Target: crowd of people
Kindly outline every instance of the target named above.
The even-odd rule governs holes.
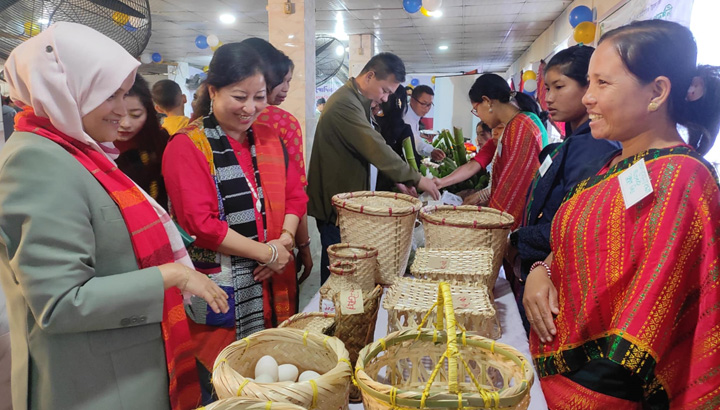
[[[15,129],[0,153],[0,282],[6,297],[12,350],[12,398],[14,409],[193,408],[214,400],[210,377],[216,355],[228,344],[278,324],[298,311],[298,286],[313,270],[307,215],[314,216],[321,239],[321,282],[329,277],[327,247],[341,241],[331,197],[337,193],[381,189],[440,198],[440,190],[485,170],[491,173],[490,187],[465,201],[502,210],[514,218],[504,265],[528,333],[533,360],[550,409],[715,408],[720,401],[720,351],[716,348],[720,314],[720,187],[714,170],[702,157],[713,145],[720,128],[720,76],[717,67],[697,66],[697,49],[691,31],[677,23],[655,20],[636,22],[605,33],[596,48],[577,44],[554,55],[544,71],[546,113],[532,97],[515,91],[498,74],[481,74],[468,91],[470,111],[479,118],[476,157],[444,178],[429,178],[417,171],[401,145],[409,137],[415,156],[442,162],[446,154],[421,138],[420,121],[434,104],[434,89],[421,85],[405,90],[405,63],[393,53],[375,54],[361,71],[327,99],[317,100],[319,117],[307,173],[300,121],[282,108],[293,76],[294,62],[266,41],[256,38],[223,45],[215,51],[204,82],[193,99],[193,115],[184,116],[185,97],[176,83],[166,79],[151,86],[136,72],[140,63],[112,40],[84,25],[58,22],[13,50],[4,67],[11,98],[2,102]],[[566,125],[564,142],[548,144],[547,116]]]

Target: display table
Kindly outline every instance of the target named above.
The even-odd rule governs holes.
[[[523,353],[528,361],[532,363],[527,338],[516,303],[508,282],[502,273],[496,283],[494,291],[497,314],[502,327],[503,335],[498,341],[511,346]],[[530,391],[531,399],[529,410],[544,410],[548,408],[535,371],[535,379]],[[375,342],[387,335],[388,313],[381,305],[378,314],[374,337]],[[313,312],[319,310],[320,294],[316,293],[312,300],[304,307],[303,312]],[[351,410],[359,410],[363,408],[362,403],[349,405]]]

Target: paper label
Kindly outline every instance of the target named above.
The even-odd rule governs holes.
[[[471,302],[469,298],[463,295],[452,295],[453,304],[453,308],[456,309],[468,309],[472,308]]]
[[[321,299],[321,312],[329,314],[335,314],[336,312],[335,306],[333,302],[329,300],[325,299]]]
[[[448,191],[444,191],[440,199],[444,204],[446,204],[454,206],[461,206],[463,202],[462,198],[456,195],[451,193]]]
[[[344,290],[340,292],[340,296],[341,310],[342,314],[352,315],[356,314],[360,314],[364,312],[364,304],[362,292],[360,289],[354,289],[352,290]]]
[[[552,164],[552,159],[549,154],[545,159],[541,165],[539,169],[540,176],[543,177]]]
[[[628,209],[653,192],[653,188],[647,170],[644,159],[642,159],[636,163],[619,175],[618,178],[626,209]]]
[[[449,263],[448,259],[437,256],[431,256],[428,260],[428,268],[434,270],[444,270],[448,268],[449,264]]]

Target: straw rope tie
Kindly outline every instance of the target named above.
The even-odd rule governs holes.
[[[392,386],[390,393],[390,404],[392,409],[398,408],[397,407],[396,401],[397,397],[397,388],[393,387]]]
[[[462,392],[458,392],[458,409],[463,409],[462,398]]]
[[[265,406],[265,410],[270,410],[272,406],[272,401],[268,401]]]
[[[387,350],[386,342],[384,338],[382,338],[377,342],[379,342],[383,350]]]
[[[309,332],[310,331],[306,330],[303,335],[303,345],[306,346],[307,346],[307,338],[309,334]]]
[[[221,364],[226,363],[227,363],[227,360],[224,358],[215,363],[215,364],[213,368],[213,373]]]
[[[241,396],[242,391],[246,385],[250,382],[250,380],[246,378],[243,382],[239,387],[237,391],[236,396]]]
[[[353,367],[349,359],[342,358],[337,362],[343,362],[347,363],[350,369],[350,373],[351,381],[353,384],[353,385],[358,386],[355,375],[353,373]]]
[[[309,380],[309,382],[312,388],[313,392],[312,403],[310,409],[310,410],[314,409],[317,407],[318,389],[315,380]]]

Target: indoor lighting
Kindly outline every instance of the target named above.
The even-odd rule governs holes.
[[[295,36],[292,34],[291,33],[288,37],[288,39],[293,39]]]
[[[442,17],[443,13],[442,10],[437,10],[433,12],[428,12],[429,15],[436,18]]]
[[[447,50],[449,47],[446,45],[442,45],[437,48],[440,50]]]
[[[341,45],[338,45],[335,50],[335,51],[338,56],[342,56],[343,55],[345,51],[345,47]]]
[[[345,31],[344,26],[342,15],[338,12],[336,19],[335,33],[332,35],[339,40],[344,41],[348,40],[350,38],[349,37]]]
[[[38,23],[45,25],[47,25],[49,23],[49,19],[45,18],[40,18],[39,20],[38,18]]]
[[[219,17],[220,22],[224,23],[225,24],[231,24],[235,22],[236,21],[236,17],[234,15],[226,13],[227,14],[221,14]]]

